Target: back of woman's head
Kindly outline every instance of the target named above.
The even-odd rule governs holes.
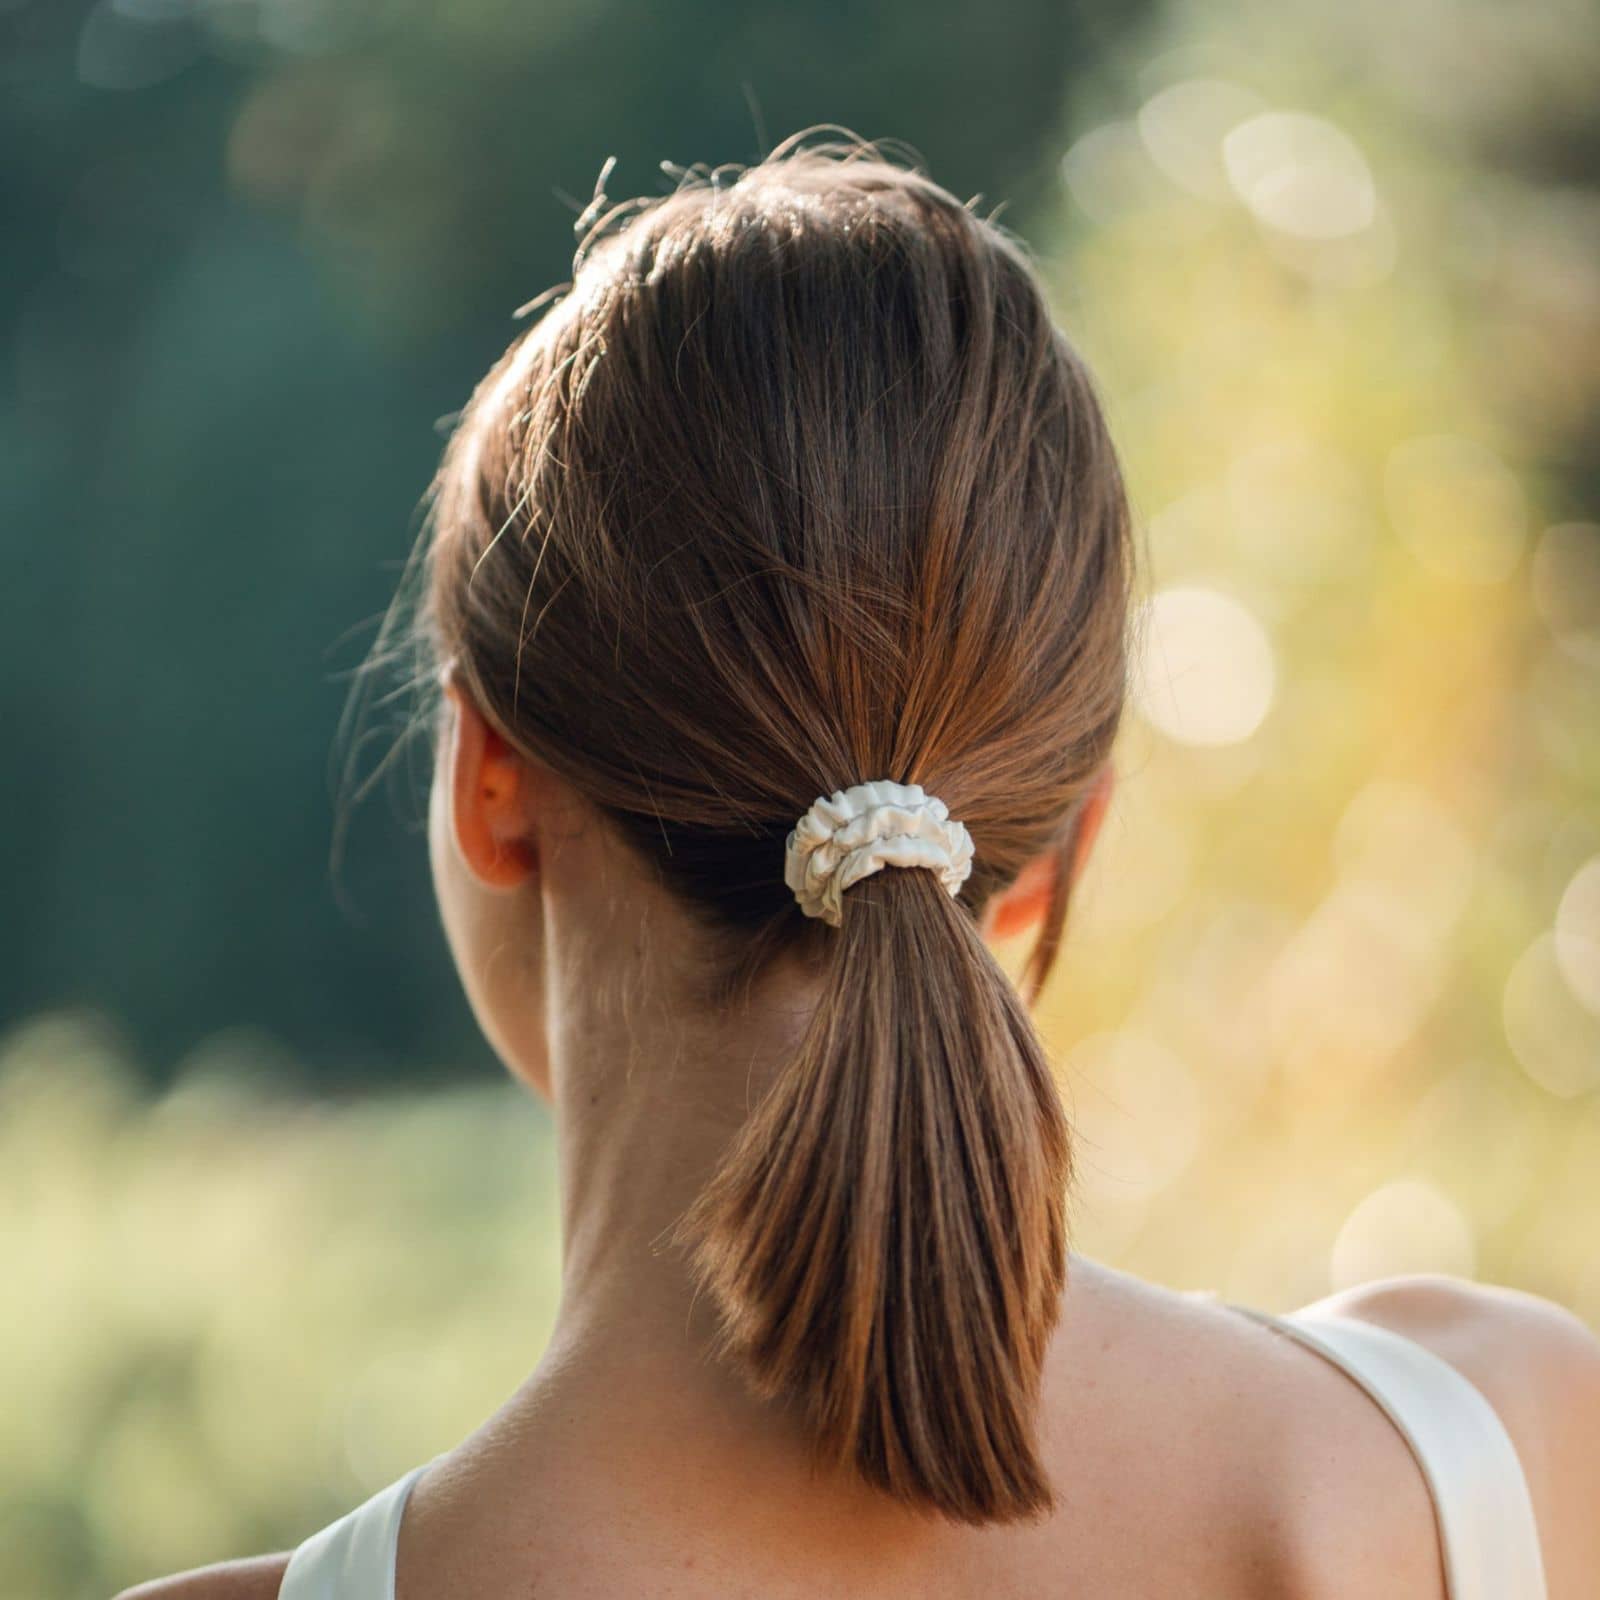
[[[978,1524],[1038,1514],[1051,1504],[1034,1425],[1043,1361],[1064,1286],[1070,1142],[1058,1095],[1026,1006],[979,936],[983,904],[1036,856],[1069,861],[1083,798],[1108,752],[1122,708],[1130,543],[1123,486],[1091,385],[1015,242],[924,176],[860,144],[789,141],[756,167],[687,177],[674,194],[603,216],[580,249],[571,286],[480,383],[454,432],[434,487],[423,633],[514,747],[568,779],[688,908],[705,935],[705,1004],[725,1002],[781,952],[814,965],[823,996],[799,1048],[740,1131],[679,1232],[720,1313],[723,1352],[763,1395],[796,1407],[820,1453],[908,1503]],[[817,796],[878,778],[922,785],[970,829],[976,860],[957,898],[930,871],[882,870],[845,894],[839,926],[806,917],[784,880],[786,836]],[[1036,995],[1059,941],[1070,874],[1061,869],[1028,975]]]

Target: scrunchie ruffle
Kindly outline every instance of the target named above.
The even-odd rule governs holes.
[[[950,819],[945,803],[925,793],[921,786],[878,780],[855,785],[816,800],[787,837],[784,878],[804,913],[838,927],[841,921],[841,896],[854,884],[888,866],[933,869],[948,893],[955,897],[970,874],[974,847],[964,823]]]

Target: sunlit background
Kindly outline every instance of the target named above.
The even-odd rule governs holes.
[[[0,965],[0,1591],[87,1600],[153,1574],[293,1543],[478,1423],[534,1364],[551,1319],[556,1266],[549,1128],[541,1110],[502,1083],[456,989],[428,894],[415,767],[358,808],[334,851],[339,708],[405,554],[444,418],[512,333],[511,310],[567,273],[574,220],[613,153],[612,195],[664,192],[680,164],[745,160],[816,121],[910,141],[940,181],[991,206],[1035,248],[1065,324],[1097,368],[1140,517],[1139,662],[1115,801],[1042,1014],[1078,1130],[1077,1247],[1157,1280],[1282,1310],[1378,1275],[1432,1269],[1530,1288],[1600,1324],[1600,127],[1600,16],[1589,3],[961,4],[908,0],[857,9],[483,0],[425,9],[390,0],[0,0],[3,381],[0,385],[6,958]],[[359,753],[370,771],[395,729],[369,725]]]

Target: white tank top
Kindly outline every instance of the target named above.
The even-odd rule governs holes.
[[[1516,1450],[1500,1419],[1481,1392],[1454,1367],[1415,1341],[1357,1319],[1310,1310],[1279,1317],[1227,1301],[1216,1301],[1286,1333],[1341,1368],[1372,1396],[1407,1440],[1425,1476],[1435,1509],[1449,1600],[1546,1600],[1546,1586],[1533,1508]],[[395,1558],[401,1517],[413,1485],[433,1462],[421,1464],[297,1546],[279,1590],[279,1600],[394,1600]]]

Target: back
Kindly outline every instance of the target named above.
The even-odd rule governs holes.
[[[842,1526],[837,1543],[804,1549],[803,1516],[773,1518],[755,1481],[734,1506],[699,1506],[703,1540],[609,1491],[607,1507],[590,1506],[583,1466],[551,1472],[543,1518],[499,1504],[468,1458],[421,1464],[297,1550],[280,1591],[285,1600],[408,1600],[465,1586],[473,1595],[586,1593],[718,1594],[749,1588],[767,1594],[1249,1594],[1284,1596],[1339,1592],[1464,1600],[1544,1600],[1547,1593],[1533,1506],[1513,1441],[1481,1391],[1418,1341],[1322,1306],[1281,1318],[1205,1296],[1167,1296],[1138,1285],[1144,1325],[1126,1324],[1098,1368],[1087,1350],[1060,1351],[1061,1367],[1076,1366],[1079,1396],[1048,1431],[1064,1445],[1058,1515],[1030,1530],[935,1530],[909,1542],[888,1518],[850,1560],[851,1526]],[[1307,1548],[1321,1548],[1336,1529],[1344,1551],[1337,1570],[1312,1577],[1299,1570]],[[1109,1299],[1074,1319],[1081,1335],[1101,1339],[1109,1330]],[[692,1448],[683,1451],[682,1502],[694,1501]],[[1152,1362],[1166,1340],[1184,1342],[1189,1359]],[[1343,1471],[1342,1481],[1314,1486],[1319,1457]],[[1143,1367],[1138,1399],[1123,1389],[1129,1360]],[[1320,1527],[1308,1542],[1300,1521],[1309,1502]]]

